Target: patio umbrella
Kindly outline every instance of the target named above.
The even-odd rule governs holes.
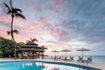
[[[82,48],[77,50],[77,51],[81,51],[82,53],[82,57],[84,57],[84,52],[86,51],[90,51],[90,49]]]
[[[65,52],[65,56],[67,52],[71,52],[71,50],[63,49],[65,50],[61,50],[61,52]]]
[[[55,50],[51,51],[51,52],[55,53],[55,55],[56,57],[56,53],[57,53],[60,51]]]

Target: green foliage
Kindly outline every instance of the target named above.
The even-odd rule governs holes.
[[[42,49],[45,51],[46,49],[47,51],[47,47],[46,47],[42,45],[41,48]]]
[[[16,44],[17,48],[18,49],[25,45],[23,42],[20,42]]]
[[[3,53],[4,52],[0,51],[0,58],[3,58]]]
[[[11,40],[0,37],[0,50],[3,54],[4,57],[9,57],[10,54],[13,58],[14,55],[15,47],[16,45],[17,50],[24,44],[22,43],[16,43],[11,41]]]

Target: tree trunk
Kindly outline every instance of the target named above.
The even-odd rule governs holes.
[[[11,26],[11,38],[12,42],[15,42],[13,30],[13,27],[14,15],[12,14]],[[16,59],[16,45],[14,45],[15,50],[14,55]]]
[[[12,14],[11,26],[11,39],[14,43],[15,42],[13,32],[13,24],[14,16]]]

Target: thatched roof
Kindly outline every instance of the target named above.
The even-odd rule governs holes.
[[[39,45],[33,42],[29,42],[27,43],[18,50],[21,51],[35,51],[38,52],[36,51],[44,52],[44,51],[41,47],[37,46]]]
[[[39,45],[33,42],[29,42],[25,44],[28,45]]]
[[[41,49],[29,48],[21,48],[18,50],[23,51],[34,51],[38,52],[38,51],[42,52],[45,51]]]

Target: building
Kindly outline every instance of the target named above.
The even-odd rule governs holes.
[[[39,57],[44,55],[43,52],[44,54],[44,49],[42,49],[42,48],[38,46],[39,45],[33,42],[29,42],[27,43],[18,50],[18,58],[26,59],[39,58]]]

